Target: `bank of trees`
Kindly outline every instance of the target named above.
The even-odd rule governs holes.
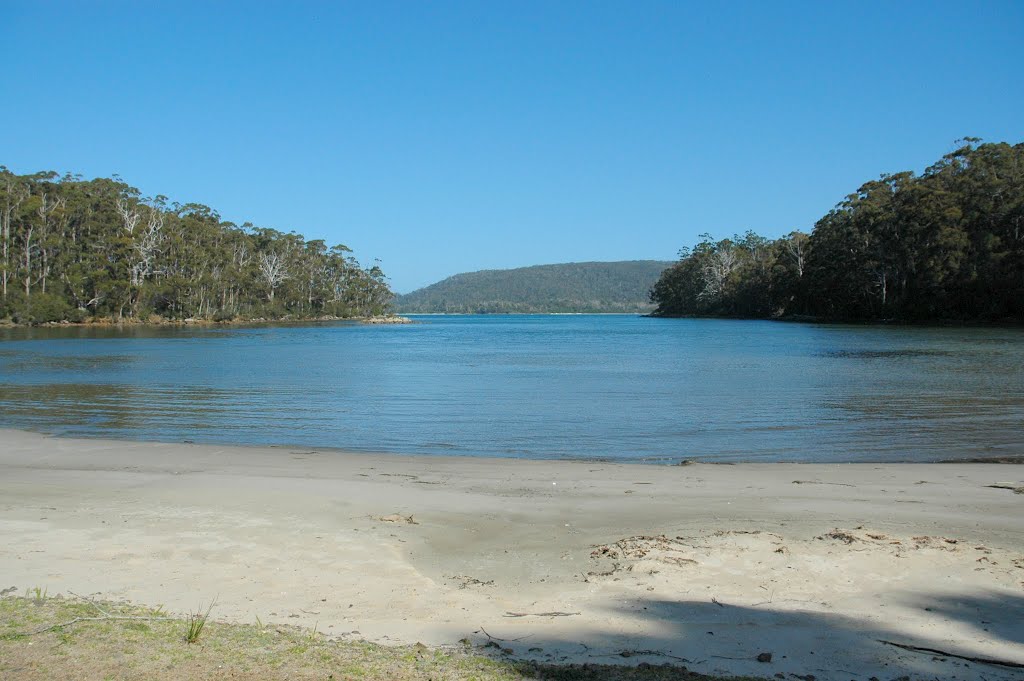
[[[751,232],[721,241],[704,234],[696,247],[682,250],[680,260],[664,272],[650,294],[659,315],[670,316],[690,315],[768,317],[806,315],[827,319],[858,320],[881,319],[928,320],[942,319],[975,320],[1024,319],[1024,144],[980,144],[980,140],[968,137],[962,146],[919,175],[909,172],[897,173],[866,183],[818,221],[809,234],[797,230],[773,242]]]
[[[660,261],[621,261],[550,264],[503,270],[488,270],[458,274],[426,287],[396,298],[395,307],[400,313],[451,313],[464,314],[487,313],[624,313],[649,312],[652,308],[647,299],[650,288],[669,263]]]
[[[197,203],[170,203],[165,196],[146,198],[120,179],[89,179],[47,172],[19,176],[0,165],[0,318],[22,323],[103,318],[115,321],[197,319],[345,317],[378,315],[386,311],[393,295],[379,266],[361,267],[346,247],[249,224],[238,225],[222,220],[215,210]]]

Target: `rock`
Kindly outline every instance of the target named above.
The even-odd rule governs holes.
[[[763,663],[770,663],[773,657],[772,653],[768,652],[763,652],[758,654],[756,658],[757,661]]]

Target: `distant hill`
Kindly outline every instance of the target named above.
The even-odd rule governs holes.
[[[623,261],[619,262],[590,262],[543,265],[505,270],[487,270],[458,274],[439,282],[396,298],[394,304],[398,313],[612,313],[649,312],[654,308],[648,299],[649,292],[664,270],[675,263],[658,261]]]

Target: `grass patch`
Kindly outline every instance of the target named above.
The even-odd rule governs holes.
[[[433,680],[468,681],[511,681],[534,679],[557,681],[702,681],[712,678],[677,667],[650,665],[635,667],[596,664],[556,665],[489,657],[473,647],[429,648],[424,646],[388,647],[361,641],[336,640],[314,631],[278,625],[226,624],[209,619],[213,605],[181,618],[169,617],[162,611],[119,603],[103,603],[60,597],[35,598],[33,593],[26,597],[0,597],[0,678],[31,681],[56,678],[190,680],[217,678],[275,680],[292,679],[391,681]]]
[[[196,643],[199,639],[205,627],[217,599],[213,599],[204,614],[202,610],[202,606],[195,612],[188,615],[186,619],[187,627],[187,631],[185,637],[186,642],[190,644]]]

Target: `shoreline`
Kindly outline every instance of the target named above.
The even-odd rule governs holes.
[[[870,318],[866,319],[834,317],[819,317],[811,315],[788,315],[773,317],[752,317],[728,315],[662,314],[650,313],[641,316],[657,319],[728,320],[745,321],[766,321],[796,324],[821,325],[904,327],[937,328],[1008,328],[1017,329],[1024,328],[1024,319],[1011,318],[991,319],[911,319],[889,318]]]
[[[592,457],[551,458],[477,453],[453,454],[446,450],[442,453],[389,451],[378,449],[318,445],[298,442],[268,442],[264,443],[222,442],[199,439],[143,439],[105,434],[87,434],[79,433],[67,435],[56,431],[38,427],[0,424],[0,441],[4,432],[18,432],[63,440],[100,441],[146,445],[173,445],[275,450],[294,449],[312,449],[341,456],[350,455],[364,455],[421,459],[477,460],[503,462],[522,462],[625,465],[645,467],[683,467],[693,465],[718,466],[735,466],[816,465],[829,466],[908,465],[912,466],[973,464],[980,465],[1024,465],[1024,454],[994,454],[990,456],[974,456],[962,459],[940,459],[925,461],[900,460],[816,461],[781,460],[726,460],[674,457],[623,459],[596,456]]]
[[[216,620],[314,626],[326,634],[387,643],[453,644],[464,638],[483,645],[490,635],[510,640],[516,656],[548,662],[677,663],[706,674],[813,674],[819,681],[919,675],[972,678],[968,663],[881,644],[879,640],[1024,663],[1019,621],[1024,621],[1024,541],[1020,533],[1021,468],[998,464],[753,464],[676,466],[331,452],[311,448],[243,447],[61,438],[0,429],[0,574],[13,586],[131,601],[185,612],[217,596]],[[1013,679],[1013,669],[984,666],[987,679]],[[773,653],[773,663],[756,662],[763,652]]]
[[[23,328],[99,328],[180,327],[231,326],[273,324],[311,324],[333,322],[345,322],[374,325],[411,324],[415,322],[399,314],[391,314],[368,317],[345,317],[327,316],[304,318],[255,318],[251,319],[237,318],[219,320],[200,318],[172,319],[163,319],[159,321],[136,319],[91,319],[86,321],[74,322],[67,320],[25,324],[0,319],[0,328],[18,329]]]

